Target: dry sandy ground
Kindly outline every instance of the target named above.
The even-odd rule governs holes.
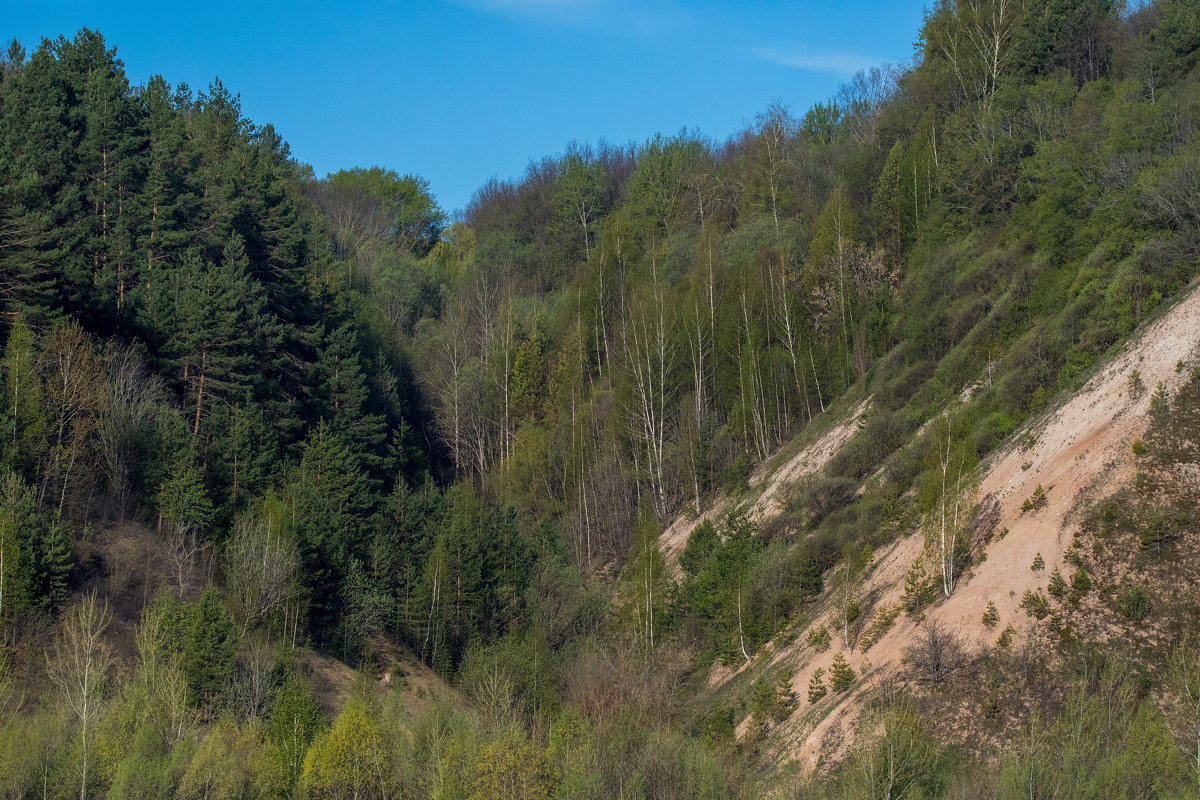
[[[970,642],[990,641],[1008,624],[1021,631],[1029,620],[1019,604],[1026,589],[1044,587],[1052,570],[1061,566],[1072,537],[1073,513],[1085,500],[1101,498],[1129,480],[1135,470],[1131,443],[1145,432],[1150,397],[1160,380],[1173,392],[1187,378],[1200,355],[1200,290],[1194,290],[1161,318],[1139,333],[1077,393],[1044,418],[1027,425],[982,467],[977,498],[991,497],[1000,505],[996,531],[1009,530],[987,546],[986,560],[961,579],[952,596],[936,604],[927,615],[948,625]],[[810,770],[846,752],[862,695],[896,669],[915,626],[905,615],[866,653],[847,652],[847,660],[864,679],[848,696],[829,696],[814,706],[808,705],[806,692],[811,673],[820,666],[827,670],[842,644],[836,633],[831,649],[815,655],[802,634],[787,648],[763,654],[773,663],[786,662],[795,672],[793,687],[801,701],[799,711],[776,731],[782,757]],[[888,604],[899,601],[905,572],[924,549],[921,534],[915,534],[879,553],[862,593]],[[1047,492],[1047,504],[1036,512],[1022,512],[1021,507],[1040,484]],[[1000,612],[1000,624],[991,631],[980,620],[989,600]],[[1130,374],[1137,370],[1146,389],[1137,397],[1130,394]],[[1035,573],[1030,566],[1040,551],[1046,568]],[[836,624],[827,619],[815,622],[836,630]]]
[[[660,548],[668,565],[674,565],[685,546],[692,531],[704,521],[716,522],[743,503],[750,520],[760,520],[778,515],[786,505],[787,493],[799,479],[820,469],[855,432],[870,403],[869,398],[860,403],[846,418],[803,446],[780,465],[777,458],[767,459],[751,476],[749,482],[754,499],[734,498],[721,495],[698,517],[686,512],[680,514],[660,537]],[[811,435],[806,432],[800,434],[800,438]]]

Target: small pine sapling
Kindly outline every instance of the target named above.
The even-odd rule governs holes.
[[[992,629],[998,624],[1000,617],[998,610],[993,601],[989,601],[985,610],[982,616],[982,622],[987,628]]]
[[[812,675],[808,684],[807,696],[810,703],[816,703],[828,694],[828,688],[824,681],[825,670],[822,668],[817,668]]]
[[[1005,650],[1011,646],[1014,633],[1014,629],[1010,626],[1006,626],[996,641],[996,646],[998,649]]]
[[[1028,615],[1040,620],[1044,619],[1050,613],[1050,609],[1047,599],[1040,592],[1036,592],[1032,590],[1026,590],[1021,603],[1021,607],[1025,609]]]
[[[1056,568],[1051,574],[1047,590],[1048,594],[1057,599],[1061,600],[1065,595],[1067,591],[1067,584],[1060,570]]]
[[[1043,557],[1039,550],[1036,554],[1031,566],[1031,570],[1035,572],[1041,572],[1045,567],[1045,562]]]
[[[843,653],[839,652],[835,657],[830,669],[830,682],[832,690],[839,693],[844,692],[850,688],[854,683],[857,677],[855,672],[846,661]]]
[[[1071,587],[1073,596],[1077,599],[1087,594],[1092,589],[1092,582],[1089,574],[1086,569],[1080,567],[1073,575],[1071,581]]]
[[[1047,505],[1047,490],[1039,483],[1030,497],[1023,502],[1022,507],[1022,512],[1026,512],[1039,510]]]
[[[811,630],[807,633],[807,643],[817,652],[823,652],[828,649],[831,643],[831,635],[827,627],[821,626]]]
[[[1132,623],[1139,623],[1148,615],[1152,607],[1152,601],[1149,593],[1141,584],[1134,584],[1122,591],[1117,599],[1118,606],[1125,617]]]

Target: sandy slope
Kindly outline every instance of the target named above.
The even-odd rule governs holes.
[[[869,406],[869,398],[860,403],[848,417],[805,444],[792,456],[779,465],[776,458],[769,459],[754,472],[749,481],[753,499],[720,497],[698,517],[686,512],[679,515],[660,537],[660,548],[668,565],[673,565],[684,548],[692,531],[704,521],[717,522],[729,512],[743,505],[750,519],[757,520],[778,515],[786,505],[786,493],[799,479],[820,469],[856,431],[862,418]],[[801,433],[801,439],[809,434]]]
[[[936,604],[927,615],[951,626],[970,642],[990,641],[1008,624],[1021,631],[1029,620],[1019,605],[1025,589],[1045,587],[1049,573],[1062,563],[1064,552],[1070,544],[1074,512],[1086,499],[1102,497],[1133,477],[1135,459],[1130,444],[1144,433],[1151,394],[1160,380],[1173,392],[1187,378],[1200,356],[1200,290],[1193,291],[1162,317],[1140,332],[1076,394],[1046,417],[1025,427],[982,467],[978,496],[998,503],[996,531],[1009,530],[988,545],[986,559],[961,580],[951,597]],[[837,635],[829,651],[814,655],[801,634],[789,647],[765,655],[773,663],[786,662],[795,672],[793,686],[801,700],[800,709],[776,733],[781,755],[809,770],[845,751],[863,693],[895,671],[915,624],[903,615],[867,653],[848,652],[848,662],[867,679],[847,697],[828,697],[814,707],[806,703],[806,688],[813,669],[828,666],[842,645]],[[899,601],[904,573],[924,549],[921,534],[915,534],[879,554],[862,593],[883,604]],[[1040,483],[1048,492],[1048,505],[1036,512],[1021,512],[1021,506]],[[1001,619],[995,632],[983,626],[980,618],[989,601],[996,603]],[[1130,373],[1137,369],[1146,390],[1136,397],[1130,393]],[[1036,574],[1030,566],[1039,551],[1047,567]]]

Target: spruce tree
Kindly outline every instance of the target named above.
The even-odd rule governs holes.
[[[211,711],[220,701],[233,675],[237,646],[232,619],[224,607],[219,592],[210,584],[190,610],[190,617],[183,651],[182,666],[192,704]]]
[[[807,696],[810,703],[815,703],[822,699],[829,692],[824,682],[825,669],[821,668],[817,668],[813,673],[808,684]]]
[[[830,684],[833,691],[841,693],[849,689],[854,683],[857,677],[855,671],[848,664],[843,653],[839,652],[835,657],[830,668]]]

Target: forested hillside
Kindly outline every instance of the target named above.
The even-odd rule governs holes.
[[[856,685],[843,653],[797,698],[780,647],[882,637],[901,612],[917,619],[981,565],[979,467],[1025,424],[1074,395],[1143,322],[1160,316],[1200,273],[1200,7],[1190,0],[1160,0],[1131,7],[1108,0],[941,0],[928,11],[911,64],[862,71],[826,102],[801,111],[777,102],[728,142],[685,131],[630,145],[578,144],[480,188],[460,218],[448,218],[425,179],[379,166],[319,177],[292,158],[279,132],[243,118],[236,93],[217,81],[200,91],[157,77],[132,87],[113,44],[94,31],[6,51],[0,74],[0,797],[608,798],[613,797],[1192,797],[1200,779],[1200,662],[1193,561],[1198,360],[1179,359],[1177,390],[1128,383],[1156,403],[1135,495],[1082,511],[1092,534],[1122,532],[1140,542],[1128,568],[1181,580],[1178,603],[1121,595],[1135,625],[1156,609],[1158,633],[1127,650],[1057,612],[1051,645],[1012,629],[996,633],[1053,650],[1056,661],[977,674],[978,683],[898,679],[865,700],[856,739],[816,770],[794,769],[775,731],[798,709]],[[863,624],[875,554],[918,530],[929,534],[896,611],[874,634]],[[772,489],[781,513],[757,516],[737,506],[790,452],[803,454],[854,413],[828,459]],[[1120,556],[1096,543],[1050,594],[1079,601]],[[977,751],[935,724],[950,696],[980,717]],[[687,542],[664,557],[658,536],[675,519]],[[1000,704],[998,686],[1019,673],[1025,694]],[[815,626],[818,613],[836,613],[841,631]]]

